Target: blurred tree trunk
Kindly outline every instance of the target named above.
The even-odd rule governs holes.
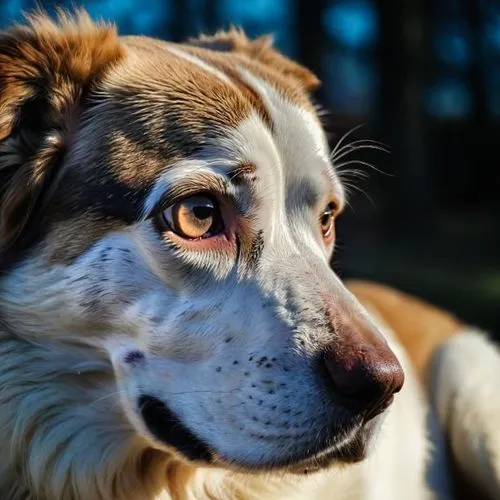
[[[181,1],[175,0],[170,2],[172,6],[172,15],[169,21],[165,27],[163,32],[170,33],[169,39],[176,42],[182,42],[190,33],[190,11],[188,1]]]
[[[295,27],[297,31],[297,59],[303,64],[309,68],[319,76],[322,74],[322,56],[325,52],[326,40],[326,32],[322,23],[322,16],[327,3],[326,0],[318,0],[314,1],[308,0],[298,0],[289,3],[295,4],[296,15],[295,18]]]
[[[426,77],[427,41],[427,20],[425,2],[418,0],[407,0],[399,2],[389,2],[385,0],[377,0],[380,19],[380,38],[379,51],[380,73],[380,106],[378,115],[381,122],[382,130],[387,132],[387,138],[383,139],[392,148],[395,179],[390,183],[394,192],[387,197],[387,222],[386,229],[398,231],[391,236],[399,235],[407,238],[418,234],[420,238],[428,230],[429,216],[432,210],[433,197],[430,179],[426,132],[426,118],[423,102]]]
[[[217,0],[205,0],[204,4],[203,15],[204,27],[203,31],[207,33],[212,33],[223,27],[219,26],[219,22],[217,8]]]
[[[482,31],[483,27],[480,2],[465,1],[466,16],[470,29],[471,39],[472,59],[469,71],[469,77],[472,93],[475,99],[475,106],[476,122],[480,125],[484,125],[488,119],[486,92],[482,68],[483,61],[482,46]]]

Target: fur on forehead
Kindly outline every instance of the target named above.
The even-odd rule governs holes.
[[[310,91],[316,89],[319,85],[320,81],[310,70],[286,57],[273,48],[273,39],[272,35],[265,35],[253,40],[249,39],[243,30],[233,27],[227,31],[219,31],[212,36],[202,35],[197,38],[192,38],[187,41],[191,45],[201,47],[215,51],[232,52],[242,54],[248,57],[274,69],[284,76],[296,80],[305,90]]]

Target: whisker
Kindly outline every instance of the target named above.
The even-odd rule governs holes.
[[[355,160],[350,160],[336,164],[334,162],[334,167],[337,169],[345,167],[349,165],[359,165],[367,167],[381,174],[392,177],[393,175],[382,170],[376,167],[372,164],[368,162],[360,160],[354,159]]]
[[[341,182],[344,180],[347,180],[351,178],[356,178],[365,179],[369,178],[369,174],[365,171],[360,169],[356,169],[348,168],[350,169],[346,169],[338,171],[337,170],[337,174]]]
[[[350,193],[348,189],[344,191],[346,191],[346,194],[344,202],[346,208],[354,213],[355,213],[355,209],[353,205],[351,203],[349,199],[351,193]]]
[[[350,202],[350,199],[352,195],[351,184],[347,182],[343,182],[342,184],[343,190],[344,188],[345,199],[345,203],[347,207],[353,208]]]
[[[333,158],[335,154],[338,150],[344,141],[351,135],[362,127],[363,127],[363,124],[360,124],[356,126],[347,131],[339,140],[335,146],[330,156]]]
[[[165,394],[172,396],[186,395],[193,394],[218,394],[216,395],[223,394],[231,394],[235,392],[241,390],[239,389],[241,388],[237,387],[228,391],[224,391],[204,390],[182,391],[178,392],[170,392],[166,391]]]
[[[112,397],[122,395],[120,394],[125,394],[125,391],[123,390],[119,390],[98,398],[89,404],[89,407],[91,407],[104,400],[108,399]]]
[[[368,143],[363,141],[359,141],[359,142],[347,145],[340,149],[335,155],[330,158],[333,163],[356,151],[360,151],[370,149],[377,150],[389,154],[390,150],[382,146],[375,143]]]
[[[336,146],[332,152],[330,157],[334,158],[336,154],[338,154],[348,149],[362,145],[372,145],[377,146],[389,153],[391,148],[387,145],[379,141],[370,139],[359,139],[345,144],[340,148]]]
[[[372,205],[374,207],[376,206],[372,198],[362,189],[358,186],[355,185],[351,183],[344,183],[344,190],[345,188],[348,194],[349,190],[353,190],[364,195],[366,198]]]

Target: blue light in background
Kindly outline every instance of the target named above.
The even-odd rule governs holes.
[[[491,11],[485,20],[485,28],[484,39],[487,48],[493,50],[491,51],[500,52],[500,8]]]
[[[11,22],[16,21],[20,21],[22,17],[22,12],[28,9],[33,7],[33,5],[27,5],[27,2],[20,0],[8,0],[3,3],[3,5],[0,1],[0,9],[1,14],[0,19],[0,24],[4,25]]]
[[[186,0],[186,2],[189,18],[189,32],[186,34],[189,36],[197,36],[202,33],[207,33],[210,31],[207,27],[210,23],[214,21],[213,19],[206,19],[207,10],[205,4],[206,0]]]
[[[462,24],[456,23],[448,23],[440,25],[439,29],[433,38],[434,51],[439,59],[446,64],[452,65],[458,68],[463,68],[467,67],[471,59],[471,52],[467,30]]]
[[[333,39],[346,46],[353,49],[360,49],[368,47],[375,44],[378,36],[378,18],[377,13],[372,3],[365,0],[350,0],[337,2],[326,10],[323,16],[323,21],[324,27],[327,32]]]
[[[491,116],[498,118],[500,117],[500,66],[497,64],[492,64],[486,69],[484,69],[484,73],[486,97],[488,110]]]
[[[488,96],[488,109],[491,116],[495,118],[499,118],[500,116],[500,92],[496,89],[492,89]]]
[[[323,64],[325,86],[329,88],[329,103],[332,109],[336,114],[359,115],[365,115],[370,113],[375,103],[375,98],[378,91],[378,80],[372,60],[360,57],[351,51],[337,50],[325,56]]]
[[[164,34],[166,24],[169,20],[171,15],[171,2],[164,0],[147,0],[147,8],[140,8],[138,0],[91,0],[75,2],[70,0],[53,2],[47,2],[32,0],[0,0],[0,25],[4,26],[13,22],[21,20],[23,12],[28,12],[41,6],[51,14],[55,13],[55,6],[65,7],[71,10],[77,5],[86,9],[92,18],[115,22],[119,27],[121,33],[146,33],[152,35]]]
[[[218,3],[218,8],[219,16],[231,19],[233,23],[238,24],[253,20],[257,20],[265,24],[269,23],[276,24],[288,17],[289,7],[287,0],[254,0],[250,1],[228,0],[223,0]]]
[[[125,15],[130,15],[130,11],[136,7],[136,2],[133,0],[121,0],[118,2],[111,0],[96,0],[92,1],[84,2],[82,4],[93,18],[101,18],[107,20],[115,20],[116,22]]]
[[[120,28],[120,33],[148,34],[153,35],[159,33],[163,30],[171,15],[171,6],[169,1],[161,0],[147,0],[147,8],[141,8],[137,0],[95,0],[81,3],[95,20],[101,18],[108,21],[114,21]]]
[[[294,37],[291,36],[291,25],[295,11],[289,0],[254,0],[250,1],[236,0],[222,0],[217,3],[217,12],[219,23],[226,27],[231,24],[241,27],[252,37],[267,33],[275,35],[276,46],[288,55],[293,55],[294,51]]]
[[[458,119],[465,118],[471,114],[473,105],[473,98],[471,90],[468,86],[461,78],[449,76],[438,79],[428,87],[424,97],[424,102],[427,112],[433,116],[442,119]]]

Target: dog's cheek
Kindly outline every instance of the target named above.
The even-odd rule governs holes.
[[[42,331],[45,338],[53,337],[60,340],[77,337],[82,341],[97,335],[102,336],[106,334],[114,323],[122,317],[123,310],[138,297],[143,289],[153,287],[152,283],[146,283],[148,274],[140,270],[140,261],[123,238],[114,237],[104,239],[73,261],[65,265],[48,263],[44,257],[43,248],[37,248],[33,255],[12,271],[0,285],[0,297],[3,313],[9,324],[15,325],[18,334],[29,337],[40,336]],[[1,291],[8,290],[8,294]]]
[[[88,313],[97,309],[97,295],[95,290],[91,293],[86,275],[64,267],[49,265],[38,255],[27,260],[11,272],[3,281],[0,287],[0,301],[2,309],[2,314],[10,328],[15,329],[15,333],[26,338],[41,338],[45,341],[52,339],[59,341],[68,338],[68,334],[80,336],[85,335],[92,330],[91,324],[103,316]]]
[[[223,334],[221,330],[221,325],[217,326],[213,321],[217,316],[217,312],[221,305],[207,304],[199,304],[194,297],[189,298],[177,296],[163,284],[161,287],[153,287],[126,308],[121,316],[123,327],[119,327],[115,330],[120,331],[129,330],[129,336],[133,335],[138,346],[148,354],[165,359],[170,362],[175,362],[192,365],[209,362],[220,354]]]

